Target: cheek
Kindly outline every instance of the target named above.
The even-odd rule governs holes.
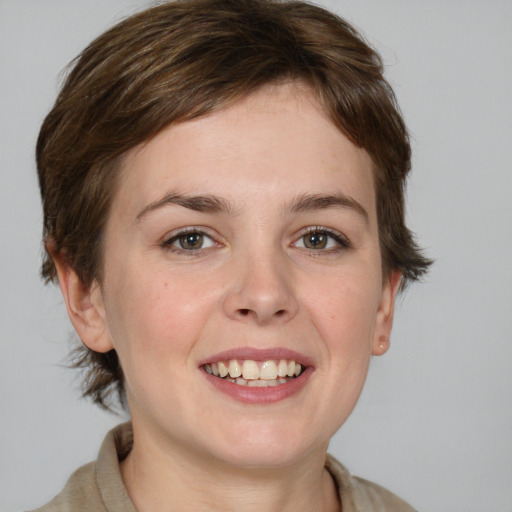
[[[151,271],[130,280],[118,280],[109,301],[110,307],[106,314],[113,343],[118,353],[125,377],[125,385],[131,410],[145,411],[149,414],[150,409],[165,398],[171,385],[179,387],[182,379],[187,372],[183,371],[191,361],[188,357],[201,332],[200,319],[204,310],[203,304],[193,299],[195,288],[164,279],[153,278]]]
[[[169,276],[161,269],[154,268],[146,263],[144,270],[136,272],[128,271],[112,275],[107,300],[107,322],[114,345],[122,358],[141,358],[145,361],[151,359],[163,365],[173,354],[178,354],[191,348],[198,336],[202,325],[209,313],[209,298],[200,280],[188,280],[176,275]]]
[[[337,391],[335,401],[340,407],[340,411],[351,410],[357,399],[365,380],[371,356],[377,310],[380,300],[380,279],[360,279],[357,274],[332,276],[323,293],[317,294],[315,302],[310,304],[309,313],[320,335],[326,355],[324,359],[326,365],[325,370],[330,377],[332,390],[345,389],[341,397]]]
[[[313,296],[308,297],[310,308],[317,319],[316,323],[320,327],[324,326],[328,328],[329,338],[338,336],[348,341],[352,338],[361,342],[369,336],[373,331],[380,299],[380,277],[368,278],[361,279],[356,275],[341,274],[337,276],[331,276],[322,289]]]

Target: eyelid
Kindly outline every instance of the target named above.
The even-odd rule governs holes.
[[[309,234],[316,233],[320,233],[325,234],[334,240],[338,245],[338,247],[326,249],[311,249],[304,247],[303,249],[313,252],[318,253],[324,252],[329,253],[352,248],[352,244],[346,235],[339,231],[334,229],[323,226],[317,226],[309,226],[300,230],[294,237],[294,241],[291,246],[296,246],[297,242]]]
[[[210,229],[200,226],[188,226],[176,229],[166,234],[160,241],[160,246],[173,252],[185,253],[189,255],[198,253],[210,249],[211,247],[189,250],[181,249],[172,245],[181,237],[188,234],[196,233],[206,238],[208,238],[213,241],[214,246],[219,246],[223,245],[221,241],[219,241],[219,236],[213,234]]]

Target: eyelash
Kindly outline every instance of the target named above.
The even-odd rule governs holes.
[[[309,235],[315,234],[324,235],[331,239],[336,243],[336,247],[326,248],[321,248],[317,249],[305,247],[301,248],[316,256],[320,253],[337,253],[352,248],[352,244],[346,236],[339,232],[322,226],[314,226],[305,229],[296,240],[293,245],[295,245]],[[327,239],[327,244],[330,242]]]
[[[195,235],[200,236],[211,241],[211,247],[215,245],[219,245],[212,236],[200,229],[194,227],[190,227],[179,231],[174,235],[161,241],[161,247],[172,252],[174,252],[191,256],[197,255],[203,251],[207,250],[210,247],[202,247],[195,249],[186,249],[183,247],[175,247],[174,244],[178,242],[182,238],[188,235]]]
[[[347,237],[341,233],[332,229],[320,226],[311,226],[302,231],[300,235],[291,246],[307,251],[312,255],[318,256],[322,253],[334,254],[352,248],[351,244]],[[161,242],[161,247],[169,251],[192,256],[197,255],[214,246],[219,244],[214,238],[204,231],[198,228],[192,227],[181,230],[171,237],[166,239]],[[205,239],[210,241],[209,247],[203,247],[203,242],[197,250],[193,248],[189,249],[184,248],[180,242],[181,247],[177,247],[173,244],[179,243],[181,239],[189,235],[195,235],[203,238],[202,243]],[[315,248],[307,247],[299,247],[298,243],[311,235],[327,236],[326,247]],[[330,240],[335,242],[335,247],[328,247]]]

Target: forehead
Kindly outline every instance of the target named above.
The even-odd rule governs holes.
[[[229,197],[235,202],[246,203],[257,197],[259,201],[264,197],[270,201],[284,201],[286,197],[317,191],[323,193],[339,192],[368,201],[368,192],[373,200],[373,164],[367,152],[355,146],[327,117],[311,90],[302,84],[292,83],[267,86],[227,107],[203,117],[170,126],[149,141],[134,148],[125,154],[121,165],[118,198],[135,209],[156,200],[166,190],[176,190],[185,194],[206,192]],[[366,204],[369,210],[373,210],[373,204]]]

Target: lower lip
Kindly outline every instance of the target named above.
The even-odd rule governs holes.
[[[261,388],[257,387],[249,387],[232,383],[221,378],[216,377],[203,371],[204,375],[215,388],[225,394],[238,401],[249,404],[269,404],[278,402],[286,399],[294,395],[303,389],[313,372],[313,367],[307,367],[299,377],[290,380],[283,384]]]

